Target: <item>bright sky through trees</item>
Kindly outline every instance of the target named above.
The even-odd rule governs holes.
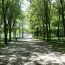
[[[56,2],[54,1],[56,0],[52,0],[52,3]]]
[[[25,11],[26,11],[29,6],[30,2],[26,0],[24,0],[23,5],[21,7],[22,10]],[[54,0],[52,0],[52,3],[56,1]]]
[[[29,6],[30,3],[26,0],[24,0],[24,2],[22,6],[21,7],[22,10],[25,11],[26,11]]]

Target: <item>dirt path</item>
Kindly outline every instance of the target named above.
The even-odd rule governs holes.
[[[16,44],[14,41],[12,45],[11,43],[8,47],[2,48],[0,50],[0,65],[50,65],[48,64],[53,65],[57,65],[55,64],[60,65],[64,65],[65,64],[65,60],[63,59],[65,59],[65,55],[64,54],[60,54],[60,52],[50,52],[52,51],[48,48],[47,48],[45,44],[42,44],[43,42],[42,43],[35,40],[34,42],[36,44],[32,44],[34,43],[27,41],[28,42],[18,42],[20,43],[16,42]]]

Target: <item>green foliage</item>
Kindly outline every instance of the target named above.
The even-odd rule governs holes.
[[[65,7],[64,5],[65,5],[64,1],[65,2],[65,0],[62,1],[61,0],[55,0],[55,2],[53,2],[53,0],[32,0],[31,4],[29,9],[31,10],[29,11],[29,16],[30,16],[30,26],[33,33],[36,34],[34,33],[36,31],[36,27],[38,27],[39,28],[39,30],[41,30],[41,31],[39,31],[39,37],[41,35],[41,37],[46,37],[47,36],[47,34],[50,34],[48,35],[49,38],[51,36],[52,37],[52,36],[57,36],[57,34],[59,34],[59,36],[63,36],[63,32],[65,33],[64,31],[65,28],[64,28],[64,23],[63,23],[64,21],[63,21],[63,9],[65,14],[65,8],[64,8]],[[60,13],[59,13],[59,9],[60,9]],[[60,20],[59,20],[59,17],[60,17]],[[47,29],[49,30],[47,31]],[[54,31],[53,33],[52,31]],[[58,33],[58,31],[60,32]],[[65,18],[65,15],[64,15]],[[47,21],[46,21],[47,18]],[[62,34],[61,31],[62,31]],[[61,2],[63,2],[61,3]],[[46,11],[48,11],[46,12]],[[48,24],[46,25],[46,24]],[[60,26],[58,27],[58,26]],[[47,32],[49,32],[47,33]],[[41,33],[41,34],[40,34]],[[60,33],[61,33],[61,34]]]
[[[4,33],[4,38],[8,38],[11,39],[11,34],[13,33],[16,26],[16,24],[18,24],[22,22],[25,16],[24,17],[24,13],[21,9],[21,5],[23,2],[23,0],[0,0],[0,37],[1,39],[1,34]],[[9,39],[4,40],[7,41]],[[8,36],[9,33],[9,38]],[[19,21],[20,21],[20,22],[19,23]],[[5,31],[5,29],[6,29],[6,30]],[[16,31],[15,30],[15,32],[16,32]],[[6,41],[6,43],[7,43],[7,42]]]

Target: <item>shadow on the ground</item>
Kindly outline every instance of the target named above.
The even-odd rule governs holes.
[[[0,49],[0,65],[64,65],[65,64],[64,57],[65,59],[65,55],[63,53],[62,55],[60,51],[59,53],[59,49],[58,51],[57,48],[55,48],[55,46],[59,47],[55,44],[51,45],[53,44],[49,44],[45,42],[38,42],[34,41],[36,42],[17,42],[9,43],[11,44],[7,47],[4,47]],[[57,51],[55,51],[56,49]]]

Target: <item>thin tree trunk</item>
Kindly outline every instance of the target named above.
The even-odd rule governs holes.
[[[11,22],[10,20],[9,27],[9,41],[11,41]]]
[[[22,24],[22,38],[23,40],[23,35],[24,31],[23,30],[23,21]]]
[[[50,27],[51,22],[51,3],[49,7],[50,9],[48,9],[49,11],[48,18],[49,16],[49,40],[51,40],[51,25]],[[50,2],[50,1],[49,0],[49,2]]]
[[[21,37],[20,33],[21,34],[20,24],[19,22],[19,37]]]
[[[59,40],[59,31],[60,33],[59,28],[60,16],[60,6],[58,12],[59,12],[59,16],[58,27],[58,34],[57,32],[58,36],[58,42]]]

